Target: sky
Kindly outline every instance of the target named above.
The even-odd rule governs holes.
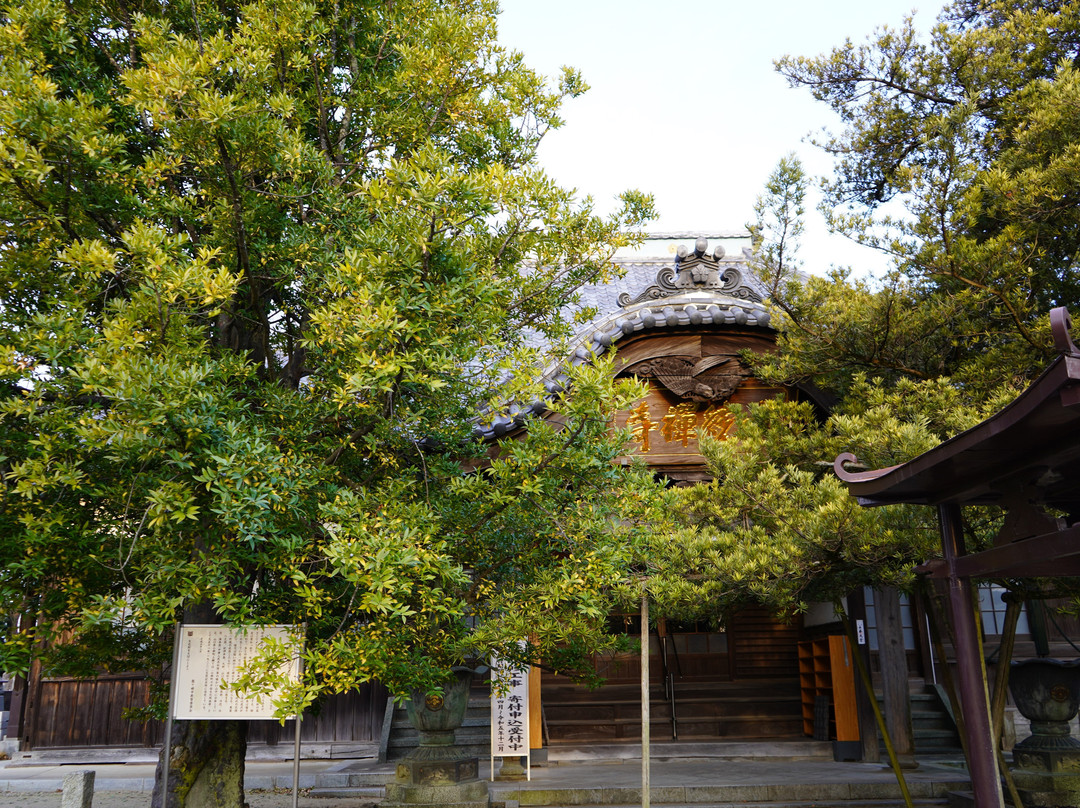
[[[906,14],[914,13],[917,28],[927,31],[942,6],[931,0],[772,0],[501,0],[499,41],[525,55],[527,65],[554,77],[562,64],[579,68],[592,89],[583,96],[564,103],[565,127],[548,134],[540,147],[540,164],[560,183],[592,196],[601,212],[613,210],[618,193],[631,187],[654,194],[660,217],[646,227],[651,232],[738,231],[753,219],[753,205],[779,158],[793,151],[815,177],[831,170],[830,158],[809,142],[808,135],[837,125],[833,112],[803,89],[792,89],[774,69],[772,61],[785,55],[815,56],[842,45],[846,37],[858,45],[880,25],[898,26]],[[889,264],[880,254],[827,232],[815,208],[820,197],[815,191],[808,200],[806,230],[800,255],[807,270],[822,274],[834,265],[851,266],[857,274],[882,273]]]

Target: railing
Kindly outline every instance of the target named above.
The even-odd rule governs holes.
[[[665,700],[669,703],[673,739],[678,739],[678,727],[675,676],[670,667],[668,659],[668,636],[666,631],[660,634],[661,659]],[[671,649],[680,677],[681,675],[681,667],[676,646],[672,642]]]

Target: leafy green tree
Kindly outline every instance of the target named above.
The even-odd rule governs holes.
[[[528,434],[493,451],[474,436],[476,414],[543,397],[527,369],[540,366],[528,333],[557,344],[567,333],[558,311],[580,285],[610,273],[609,255],[651,211],[649,199],[629,192],[618,214],[603,220],[535,168],[536,144],[559,120],[559,102],[586,89],[578,74],[566,70],[556,90],[495,41],[496,4],[490,0],[180,3],[30,1],[0,12],[0,473],[0,600],[14,627],[0,646],[0,668],[24,671],[34,656],[67,673],[138,667],[165,651],[174,622],[306,623],[305,678],[279,707],[286,716],[319,696],[377,678],[397,694],[436,688],[453,664],[532,635],[528,653],[551,657],[572,632],[579,652],[559,660],[570,671],[589,645],[604,644],[605,592],[621,577],[650,480],[611,465],[622,444],[608,429],[610,415],[634,390],[613,387],[603,366],[573,371],[571,390],[548,406],[519,411]],[[241,804],[243,728],[182,722],[175,732],[174,778],[158,785],[154,804]]]
[[[833,485],[821,464],[850,449],[871,467],[900,462],[976,423],[1008,402],[1053,356],[1047,309],[1079,300],[1074,263],[1078,248],[1073,221],[1075,123],[1071,115],[1080,14],[1072,4],[973,2],[961,0],[946,8],[929,34],[921,35],[910,17],[898,29],[881,28],[864,44],[847,43],[820,57],[785,57],[777,65],[793,86],[806,88],[840,115],[841,129],[818,140],[836,159],[834,174],[824,180],[825,210],[835,228],[891,254],[894,268],[883,278],[853,278],[849,270],[834,270],[826,277],[805,274],[794,252],[807,180],[796,160],[787,157],[778,165],[757,207],[758,269],[769,289],[780,332],[776,353],[755,360],[756,373],[775,383],[814,386],[832,401],[832,417],[811,428],[821,451],[791,464],[766,441],[746,446],[762,469],[789,469],[784,485],[798,479],[798,496],[810,496],[807,489]],[[898,424],[921,432],[924,438],[883,451]],[[838,418],[864,424],[837,444]],[[880,509],[881,527],[869,533],[888,538],[889,509]],[[718,473],[737,466],[721,451]],[[769,523],[767,512],[752,513],[754,525]],[[715,494],[726,507],[732,493],[722,488]],[[933,552],[912,533],[910,546]],[[782,600],[791,584],[777,575]],[[834,530],[842,532],[847,517],[837,514]],[[887,579],[894,574],[886,566],[877,569]],[[827,529],[818,546],[829,544]]]
[[[949,375],[979,400],[1003,385],[1022,387],[1053,355],[1045,315],[1051,307],[1077,302],[1075,212],[1076,172],[1071,169],[1078,140],[1074,117],[1080,11],[1071,3],[959,1],[945,8],[933,30],[922,36],[910,18],[897,28],[882,28],[863,45],[848,42],[824,56],[783,58],[777,67],[793,86],[806,88],[840,115],[842,129],[819,140],[836,159],[835,173],[826,182],[826,205],[836,228],[893,254],[897,273],[884,281],[870,309],[860,306],[857,362],[870,356],[883,363],[883,371],[915,378]],[[841,341],[848,323],[819,321],[802,330],[818,342]],[[891,343],[894,356],[873,355],[875,330],[878,344]],[[914,357],[904,354],[904,346],[916,346]]]

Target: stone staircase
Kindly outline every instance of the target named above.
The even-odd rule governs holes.
[[[675,722],[671,721],[671,704],[659,685],[651,689],[650,736],[654,743],[688,742],[752,743],[772,741],[809,741],[803,734],[797,679],[779,678],[724,683],[720,685],[676,681]],[[544,719],[549,751],[559,757],[558,751],[640,742],[640,686],[616,682],[592,691],[556,676],[544,678]],[[938,693],[929,685],[911,693],[916,754],[940,756],[960,754],[961,748],[955,726]],[[475,683],[463,726],[456,731],[457,745],[484,760],[490,753],[490,706],[486,682]],[[379,759],[386,761],[400,760],[419,743],[417,734],[410,724],[404,709],[389,705]]]
[[[912,690],[910,695],[912,722],[916,755],[939,756],[950,756],[963,754],[960,739],[953,720],[945,704],[945,696],[932,685],[926,685]],[[878,703],[882,704],[882,697],[878,693]],[[885,752],[883,741],[881,748],[883,757]]]
[[[675,680],[674,723],[672,720],[672,702],[666,697],[662,686],[654,686],[650,693],[650,737],[656,741],[757,740],[802,737],[798,681],[792,677],[717,684]],[[636,684],[610,684],[592,691],[552,677],[552,681],[545,680],[544,711],[550,744],[634,742],[640,740],[640,686]]]

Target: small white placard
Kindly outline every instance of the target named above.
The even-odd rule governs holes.
[[[865,645],[866,641],[865,630],[865,625],[863,620],[857,618],[856,622],[857,642],[858,645]]]
[[[530,756],[528,697],[528,666],[517,667],[511,662],[491,657],[491,757],[520,756]]]
[[[243,630],[217,625],[181,625],[174,689],[173,717],[182,720],[257,720],[274,718],[273,697],[247,697],[223,686],[239,680],[241,666],[255,658],[266,638],[288,640],[291,627],[283,625],[253,627]],[[283,667],[282,672],[291,682],[299,679],[300,661],[297,655]]]

